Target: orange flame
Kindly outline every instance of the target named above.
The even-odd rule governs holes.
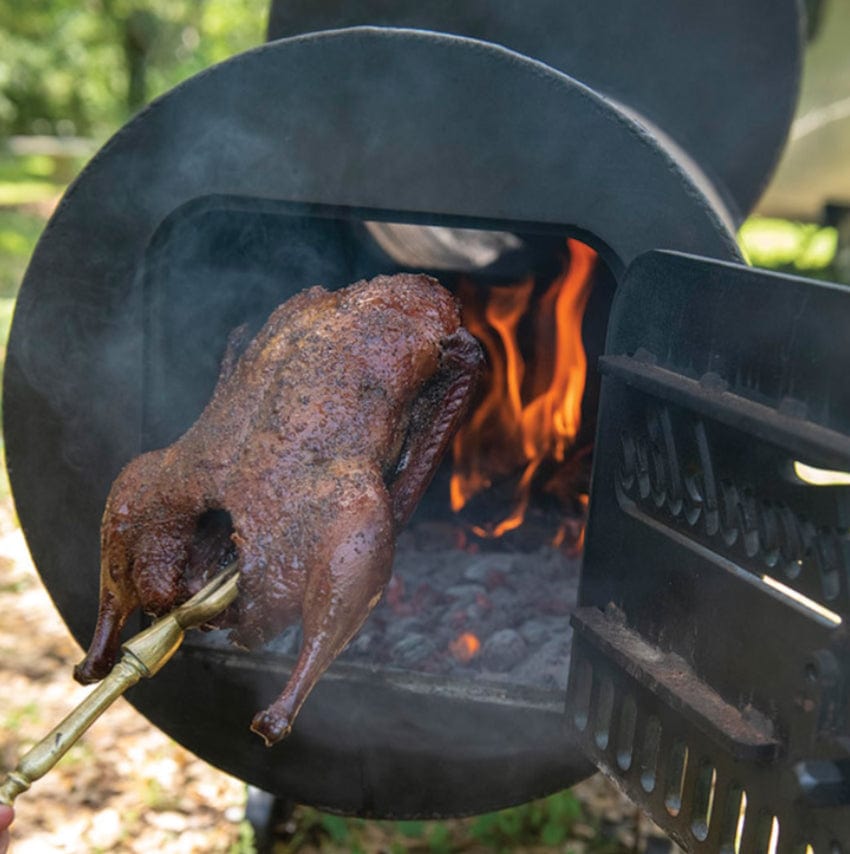
[[[587,513],[589,502],[589,495],[585,493],[577,494],[578,504],[582,511],[578,518],[565,520],[554,537],[552,545],[559,548],[566,543],[568,544],[568,553],[573,556],[579,555],[583,550],[586,531]]]
[[[498,537],[522,524],[530,501],[532,482],[541,464],[549,459],[561,463],[579,431],[587,365],[581,334],[581,327],[597,253],[582,243],[569,239],[569,262],[539,300],[532,304],[533,278],[526,279],[512,286],[490,288],[484,306],[470,282],[462,282],[459,295],[464,306],[464,320],[470,331],[481,341],[489,356],[490,380],[483,400],[456,435],[453,444],[454,468],[450,483],[451,508],[457,513],[473,496],[522,469],[512,509],[507,517],[489,526],[472,528],[477,535]],[[529,324],[539,356],[528,364],[519,345],[518,329]]]
[[[451,654],[459,661],[463,663],[467,663],[473,659],[478,653],[481,645],[479,640],[476,635],[470,632],[465,632],[449,643],[449,647]]]

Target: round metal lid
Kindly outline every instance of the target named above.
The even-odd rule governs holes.
[[[500,44],[553,66],[619,103],[656,128],[660,128],[706,172],[739,224],[754,206],[774,170],[786,139],[796,103],[803,56],[803,18],[798,0],[749,0],[733,3],[689,3],[678,0],[643,0],[637,4],[616,0],[468,0],[345,0],[273,0],[267,34],[272,39],[327,29],[367,25],[418,28],[461,35]]]

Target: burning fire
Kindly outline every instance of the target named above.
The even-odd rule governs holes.
[[[484,302],[472,282],[462,281],[460,288],[465,324],[487,350],[490,367],[489,383],[483,400],[456,435],[453,444],[454,467],[450,483],[451,508],[457,513],[477,494],[520,473],[509,515],[497,522],[472,528],[478,536],[499,537],[523,524],[535,476],[545,463],[562,463],[579,432],[587,363],[581,335],[582,321],[589,294],[596,253],[585,244],[568,239],[569,257],[562,270],[540,298],[533,298],[534,281],[531,277],[514,285],[490,287]],[[519,345],[521,326],[535,357],[529,360]]]

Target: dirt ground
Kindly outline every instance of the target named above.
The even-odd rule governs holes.
[[[45,854],[49,852],[157,852],[163,854],[238,850],[246,794],[244,784],[197,759],[153,727],[124,700],[119,700],[63,758],[54,770],[17,799],[10,854]],[[0,524],[0,769],[12,769],[21,753],[40,738],[92,689],[79,686],[71,679],[71,668],[82,655],[58,614],[32,566],[21,531],[14,526],[9,508],[4,507]]]

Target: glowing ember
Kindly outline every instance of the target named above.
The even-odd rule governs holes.
[[[467,663],[473,659],[479,652],[481,645],[477,636],[470,632],[465,632],[450,642],[449,647],[451,654],[459,661],[463,663]]]
[[[499,537],[523,524],[535,477],[545,463],[563,463],[579,431],[587,365],[581,334],[582,321],[589,294],[596,253],[583,243],[569,239],[569,259],[562,272],[539,299],[532,299],[534,281],[529,278],[511,286],[495,286],[489,289],[484,303],[472,283],[463,281],[458,292],[464,307],[464,323],[482,343],[488,353],[490,373],[485,396],[465,425],[456,434],[453,445],[454,468],[450,484],[451,508],[457,513],[473,496],[522,471],[509,513],[503,520],[471,528],[478,536]],[[521,326],[531,331],[529,336],[537,358],[528,361],[520,348],[518,331]],[[569,532],[562,528],[557,537],[563,542]]]

